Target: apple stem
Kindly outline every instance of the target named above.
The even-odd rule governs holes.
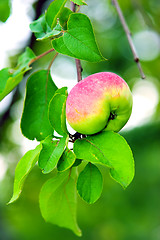
[[[145,75],[144,74],[140,63],[139,58],[136,52],[136,50],[131,37],[131,33],[127,24],[125,20],[124,16],[117,0],[112,0],[112,4],[113,3],[115,7],[121,23],[126,34],[128,41],[129,44],[134,58],[134,60],[137,64],[140,74],[142,79],[145,79]]]
[[[77,80],[79,83],[82,79],[82,71],[83,71],[80,60],[79,59],[75,59],[77,71]],[[71,2],[71,10],[74,12],[76,12],[76,7],[77,5],[73,2]]]
[[[70,142],[74,142],[73,143],[78,139],[86,138],[87,136],[87,135],[76,132],[74,135],[70,134],[69,133],[70,140],[71,138]]]

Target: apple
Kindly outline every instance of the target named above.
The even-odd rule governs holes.
[[[76,84],[72,89],[69,94],[66,103],[66,117],[69,124],[73,129],[82,134],[91,135],[99,132],[103,130],[106,131],[113,131],[118,132],[127,122],[131,114],[132,108],[132,95],[128,85],[122,78],[114,73],[110,72],[101,72],[89,76],[84,79]]]

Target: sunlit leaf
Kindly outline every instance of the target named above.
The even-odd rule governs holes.
[[[91,23],[89,19],[86,15],[79,13],[71,13],[69,19],[67,23],[67,31],[64,32],[62,37],[57,38],[52,41],[53,48],[58,52],[72,57],[92,62],[98,62],[106,59],[101,55],[101,54],[97,46]]]
[[[67,228],[73,231],[76,235],[81,236],[81,231],[78,226],[77,224],[76,217],[76,209],[77,205],[76,194],[76,190],[75,186],[76,176],[75,169],[72,169],[72,171],[66,171],[62,173],[58,173],[55,177],[48,180],[43,186],[40,193],[40,208],[43,218],[48,222],[58,225],[58,226]]]
[[[31,23],[30,26],[31,31],[34,32],[35,36],[36,36],[37,40],[43,40],[54,36],[59,34],[61,32],[54,29],[52,30],[48,24],[47,24],[46,20],[45,15],[42,15],[41,17]]]
[[[26,51],[21,55],[20,56],[18,59],[18,63],[16,68],[14,72],[13,71],[13,76],[15,76],[21,72],[25,70],[26,71],[30,69],[30,68],[29,64],[31,60],[35,58],[36,56],[32,50],[28,47],[24,50]]]
[[[51,28],[52,29],[56,26],[57,22],[57,18],[60,16],[61,12],[62,11],[65,4],[67,0],[54,0],[49,6],[46,13],[46,19],[48,24]]]
[[[66,110],[65,112],[66,106],[66,101],[68,93],[67,94],[67,89],[68,88],[64,87],[60,89],[58,89],[55,93],[55,94],[51,100],[49,106],[49,119],[52,126],[56,131],[58,133],[61,135],[63,135],[67,133],[66,122]]]
[[[61,25],[63,28],[64,29],[66,30],[67,28],[67,22],[69,18],[70,14],[74,13],[68,8],[64,7],[59,18],[59,21]]]
[[[134,161],[131,149],[123,137],[116,133],[110,131],[106,132],[103,132],[96,135],[90,136],[86,138],[80,140],[76,140],[74,144],[74,151],[76,155],[76,157],[82,159],[95,163],[100,163],[110,167],[110,173],[113,179],[117,181],[119,183],[125,188],[130,184],[134,176]]]
[[[9,73],[9,68],[5,68],[1,70],[0,71],[0,92],[1,94],[4,90],[8,79],[11,75],[10,71]]]
[[[39,157],[39,166],[43,171],[45,174],[50,172],[56,167],[59,160],[63,153],[68,142],[68,137],[67,135],[65,136],[59,140],[52,140],[52,136],[47,137],[42,144],[43,147]]]
[[[86,201],[86,202],[90,204],[96,202],[100,196],[102,192],[103,184],[103,180],[102,175],[98,168],[93,164],[92,163],[88,163],[83,170],[79,175],[77,183],[77,190],[82,199]]]
[[[57,168],[59,172],[65,171],[71,167],[75,161],[76,157],[72,150],[71,150],[67,148],[66,148],[61,157],[58,163]]]
[[[49,73],[49,75],[48,76],[47,70],[39,70],[41,71],[34,72],[29,78],[27,83],[26,94],[25,102],[21,122],[21,126],[22,132],[28,139],[32,140],[36,138],[39,142],[40,141],[44,139],[49,135],[53,133],[53,129],[51,125],[50,124],[48,117],[48,109],[49,103],[57,88],[52,79]]]
[[[14,185],[13,195],[9,203],[11,203],[17,200],[19,197],[22,191],[23,185],[26,178],[38,160],[39,154],[42,148],[42,145],[40,144],[33,150],[31,150],[26,153],[21,159],[17,165],[16,168],[15,172]]]
[[[0,101],[7,95],[20,83],[23,78],[24,73],[25,73],[31,69],[31,68],[29,65],[30,61],[36,57],[32,50],[28,47],[27,47],[24,53],[19,57],[17,66],[15,69],[11,69],[7,68],[1,70],[0,73],[0,81],[2,81],[1,85],[0,86]],[[8,73],[7,74],[7,69],[8,69]],[[2,78],[2,77],[4,77],[3,81]]]

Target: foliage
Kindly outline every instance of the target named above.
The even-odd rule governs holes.
[[[74,144],[74,151],[76,155],[79,159],[83,159],[90,162],[103,164],[108,167],[110,168],[110,173],[114,180],[115,180],[119,183],[125,188],[129,185],[133,178],[134,174],[134,164],[132,152],[123,137],[118,134],[111,131],[107,132],[104,132],[100,133],[95,136],[89,136],[86,138],[76,140]],[[85,150],[88,149],[88,151]]]
[[[116,133],[110,132],[104,132],[91,136],[83,136],[80,134],[71,135],[68,131],[66,125],[65,105],[68,93],[66,87],[58,89],[53,80],[50,74],[50,65],[48,70],[40,70],[32,73],[28,79],[26,86],[26,94],[21,121],[21,129],[24,136],[31,140],[35,139],[40,143],[35,149],[28,152],[23,156],[16,168],[13,195],[9,203],[17,200],[22,190],[23,184],[26,177],[37,162],[43,174],[47,174],[56,169],[56,174],[43,185],[40,194],[40,210],[45,220],[59,226],[71,229],[77,236],[81,235],[76,218],[76,188],[82,199],[89,203],[94,203],[101,195],[103,186],[103,182],[101,172],[98,166],[102,165],[109,168],[111,177],[125,188],[130,184],[134,176],[134,162],[132,153],[129,146],[122,136]],[[74,58],[91,62],[99,62],[107,60],[102,55],[98,47],[91,22],[88,16],[81,13],[73,12],[69,9],[65,7],[67,0],[55,0],[49,6],[44,15],[30,24],[30,28],[39,41],[49,40],[52,46],[50,50]],[[25,52],[19,57],[17,67],[14,69],[5,68],[0,71],[0,101],[18,85],[23,78],[24,74],[31,69],[31,64],[38,59],[48,53],[36,56],[30,48],[26,48]],[[77,167],[82,162],[86,164],[83,170],[78,175]],[[84,1],[78,0],[73,0],[78,5],[86,5]],[[73,149],[69,147],[69,141],[73,142]]]
[[[52,134],[53,130],[49,122],[48,115],[48,109],[49,103],[51,99],[57,88],[53,82],[50,75],[47,75],[47,71],[45,70],[40,70],[40,71],[33,73],[28,80],[26,88],[26,96],[24,108],[21,121],[21,126],[22,132],[28,139],[32,140],[36,138],[39,142],[40,141],[44,139],[49,135]]]
[[[85,60],[92,62],[98,62],[102,60],[105,60],[101,55],[96,44],[95,39],[93,32],[92,26],[89,19],[86,15],[79,13],[72,13],[69,18],[67,25],[67,31],[65,31],[61,37],[57,38],[52,41],[53,48],[58,52],[66,55],[80,59]]]
[[[49,179],[43,186],[40,193],[40,207],[42,214],[42,215],[46,221],[59,225],[59,226],[68,228],[72,230],[76,235],[81,236],[81,232],[77,224],[76,217],[76,190],[75,185],[76,173],[75,169],[71,171],[73,172],[66,171],[63,173],[57,173],[57,175],[53,178]]]
[[[11,12],[10,7],[10,0],[1,0],[0,3],[0,21],[5,22],[8,18],[10,14],[10,10]]]
[[[100,197],[102,190],[103,185],[103,181],[101,173],[97,167],[93,164],[92,163],[88,163],[83,170],[79,175],[77,182],[77,190],[79,194],[86,202],[90,203],[90,204],[95,202]]]
[[[36,163],[38,159],[39,154],[42,148],[41,144],[40,144],[33,150],[31,150],[26,153],[22,158],[17,165],[15,172],[14,192],[14,193],[9,203],[11,203],[16,200],[17,200],[22,190],[23,184],[25,180],[25,179]]]
[[[0,77],[1,82],[0,87],[0,101],[7,95],[20,83],[23,78],[24,74],[31,69],[29,66],[30,61],[34,59],[36,57],[32,50],[28,47],[27,47],[24,53],[19,57],[18,62],[18,63],[15,69],[11,69],[7,68],[0,70]]]

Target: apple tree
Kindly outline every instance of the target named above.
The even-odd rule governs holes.
[[[52,173],[52,177],[42,186],[39,196],[39,203],[42,216],[46,221],[71,230],[78,236],[82,234],[76,219],[77,199],[77,192],[84,201],[90,204],[96,202],[101,195],[103,187],[103,178],[99,166],[102,165],[108,168],[111,178],[118,183],[125,189],[132,182],[134,175],[134,161],[132,152],[127,142],[118,132],[124,125],[127,121],[131,113],[132,98],[128,86],[126,85],[127,92],[120,93],[114,85],[110,85],[110,91],[108,95],[104,97],[105,101],[109,101],[113,108],[111,112],[110,106],[103,112],[106,120],[105,126],[93,132],[89,130],[96,127],[93,124],[98,126],[102,113],[96,113],[96,120],[93,122],[89,120],[84,120],[79,124],[85,125],[86,132],[79,130],[74,134],[70,134],[66,124],[66,102],[68,98],[68,94],[67,87],[58,88],[54,82],[50,73],[50,69],[58,55],[61,54],[75,59],[77,70],[77,84],[81,84],[82,74],[81,60],[96,63],[107,60],[102,54],[98,46],[91,21],[87,15],[79,12],[81,5],[87,5],[85,1],[79,0],[70,1],[64,0],[53,0],[44,14],[30,24],[30,28],[38,41],[43,41],[48,40],[50,44],[50,49],[37,56],[30,47],[27,47],[22,55],[18,59],[17,66],[13,69],[7,67],[0,71],[0,101],[9,94],[22,80],[25,74],[32,69],[32,64],[47,55],[54,52],[54,54],[47,69],[34,69],[34,71],[29,77],[26,86],[26,93],[20,126],[23,135],[31,141],[36,139],[38,144],[36,148],[27,152],[20,160],[16,168],[15,173],[13,195],[9,202],[10,203],[15,201],[20,197],[26,177],[37,163],[43,174],[47,174]],[[108,122],[112,122],[116,119],[117,125],[121,119],[118,111],[115,115],[117,108],[123,109],[123,112],[128,111],[122,125],[116,129],[112,125],[107,129]],[[72,103],[80,101],[75,98],[76,94],[82,101],[82,105],[85,105],[84,96],[77,91],[70,96]],[[123,26],[127,26],[121,12],[117,1],[113,1],[120,17]],[[103,100],[101,105],[94,99],[96,105],[102,110],[105,108]],[[139,61],[134,51],[133,46],[129,40],[136,63]],[[91,92],[90,100],[94,103],[92,96],[93,89],[88,87],[86,93]],[[120,95],[116,102],[112,95],[115,92]],[[81,172],[79,173],[78,169],[80,164],[84,164]],[[71,8],[66,7],[67,2],[70,2]],[[117,76],[112,79],[115,84]],[[129,93],[129,97],[125,100],[125,96]],[[78,112],[79,120],[81,117],[80,112]],[[126,33],[130,40],[127,28]],[[89,81],[88,86],[92,85]],[[98,81],[102,79],[98,77]],[[71,105],[71,109],[75,107]]]

